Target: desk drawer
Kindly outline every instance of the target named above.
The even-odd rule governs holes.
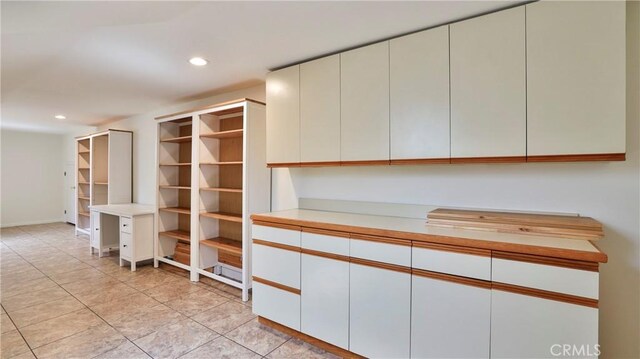
[[[132,236],[130,233],[122,232],[120,234],[120,257],[121,257],[128,260],[132,259],[133,250],[132,249]]]
[[[252,238],[255,239],[277,243],[293,246],[300,247],[300,242],[301,233],[299,227],[292,227],[292,229],[276,228],[276,227],[257,225],[252,225]]]
[[[411,267],[411,241],[406,241],[381,237],[358,235],[352,234],[350,242],[350,257],[365,259],[385,263],[393,264],[407,267]]]
[[[253,276],[277,283],[291,288],[300,289],[300,269],[301,259],[299,249],[295,250],[284,249],[256,243],[255,239],[252,248],[252,255],[253,263],[252,268]]]
[[[454,275],[485,280],[491,280],[491,252],[487,250],[473,249],[468,249],[444,245],[415,243],[412,249],[412,267],[414,268]]]
[[[124,217],[120,217],[120,231],[123,232],[128,233],[132,233],[132,218]]]

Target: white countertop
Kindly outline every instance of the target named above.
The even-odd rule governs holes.
[[[151,205],[147,205],[134,203],[124,204],[100,205],[96,205],[88,207],[92,211],[96,211],[109,214],[121,216],[134,216],[139,215],[154,214],[156,210],[155,206]]]

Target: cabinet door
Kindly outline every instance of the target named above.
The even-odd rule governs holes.
[[[383,42],[342,53],[341,58],[341,161],[356,161],[389,160],[389,49],[388,42]]]
[[[340,55],[334,55],[305,63],[300,65],[300,150],[301,162],[319,162],[340,161]]]
[[[268,105],[266,109],[267,153],[267,163],[296,163],[300,162],[300,135],[299,131],[300,127],[299,98],[299,65],[296,65],[269,73],[267,77],[266,90],[266,98]]]
[[[612,1],[578,2],[548,2],[544,1],[526,6],[527,28],[527,155],[591,154],[625,153],[625,2]]]
[[[390,40],[390,118],[391,140],[391,159],[448,159],[450,155],[449,96],[449,29],[447,25],[437,28]]]
[[[412,279],[411,330],[411,358],[488,358],[490,346],[490,326],[491,292],[488,284],[485,288],[414,275]]]
[[[101,213],[96,211],[90,211],[91,218],[90,216],[91,234],[91,246],[95,248],[100,248],[100,234],[101,236],[100,227],[100,221]]]
[[[351,263],[350,268],[350,345],[349,350],[358,354],[373,358],[407,358],[410,354],[410,337],[411,275],[408,273]]]
[[[303,254],[301,270],[301,328],[302,332],[329,343],[345,349],[349,349],[349,262],[337,260],[307,254]]]
[[[571,356],[588,357],[595,357],[599,354],[598,339],[598,309],[590,307],[497,290],[492,290],[491,309],[491,357],[496,358],[551,358],[561,356],[563,345],[568,345],[577,350],[582,350],[581,354],[575,354]]]
[[[451,157],[520,157],[526,155],[525,80],[525,10],[523,6],[463,21],[450,25],[451,95]]]

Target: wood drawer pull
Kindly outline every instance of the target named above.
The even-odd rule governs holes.
[[[256,282],[289,292],[298,295],[300,295],[302,290],[291,287],[275,282],[269,280],[254,276],[252,276],[252,280]]]

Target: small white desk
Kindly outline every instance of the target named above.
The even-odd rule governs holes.
[[[136,262],[153,258],[153,245],[155,218],[155,207],[150,205],[133,204],[98,205],[90,206],[91,218],[90,253],[97,249],[100,257],[110,249],[119,248],[120,266],[126,261],[130,263],[131,271],[136,271]]]

